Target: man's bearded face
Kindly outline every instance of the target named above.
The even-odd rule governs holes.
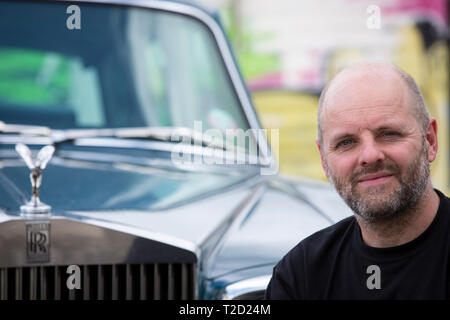
[[[430,175],[429,163],[427,157],[427,147],[425,139],[422,144],[422,149],[416,153],[408,166],[403,167],[388,159],[383,162],[379,162],[372,167],[358,169],[350,176],[339,176],[335,173],[327,166],[328,177],[340,195],[354,212],[369,223],[392,219],[400,216],[416,205],[418,201],[425,191]],[[373,186],[363,186],[359,181],[365,176],[378,173],[385,172],[392,174],[388,182]]]

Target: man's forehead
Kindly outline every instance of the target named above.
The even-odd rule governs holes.
[[[405,91],[405,86],[402,80],[397,76],[392,74],[383,76],[376,74],[355,73],[351,74],[343,74],[331,86],[328,91],[324,105],[324,109],[328,110],[340,108],[351,109],[351,107],[357,108],[367,106],[375,107],[387,104],[401,106]]]
[[[344,72],[334,79],[332,84],[328,89],[322,108],[320,117],[322,132],[325,136],[333,132],[333,136],[341,134],[336,131],[342,129],[347,131],[364,129],[375,130],[376,127],[381,127],[396,126],[412,116],[411,102],[407,94],[407,89],[405,84],[398,74],[390,70],[386,71],[372,70],[367,71],[363,68],[360,70]]]

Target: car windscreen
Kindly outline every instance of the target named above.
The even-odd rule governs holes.
[[[57,129],[80,128],[100,128],[168,126],[194,127],[194,121],[201,121],[204,130],[211,128],[229,129],[249,127],[213,34],[204,23],[190,16],[160,10],[103,4],[77,3],[77,11],[69,11],[70,3],[8,1],[0,3],[0,120],[6,123],[39,125]]]

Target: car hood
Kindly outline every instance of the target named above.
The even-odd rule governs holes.
[[[72,211],[116,211],[121,210],[152,211],[160,211],[179,206],[232,185],[242,180],[246,175],[230,174],[222,174],[207,172],[184,171],[152,166],[138,165],[128,162],[118,162],[110,161],[101,163],[91,161],[69,160],[55,157],[43,172],[43,177],[40,195],[41,201],[51,205],[53,213]],[[31,185],[29,175],[30,171],[21,159],[1,160],[0,183],[1,194],[0,201],[4,211],[14,212],[31,197]]]
[[[209,260],[206,278],[211,279],[223,277],[228,283],[238,280],[232,273],[250,268],[269,266],[271,271],[271,267],[299,242],[310,235],[339,221],[353,214],[352,212],[332,187],[327,184],[304,180],[292,180],[279,177],[268,182],[262,189],[254,206],[241,219],[237,220],[224,237]],[[266,273],[268,268],[259,268]]]
[[[248,173],[228,171],[224,173],[172,171],[153,167],[111,162],[101,163],[67,160],[56,156],[44,171],[41,200],[52,207],[52,216],[77,220],[90,224],[129,233],[182,247],[195,253],[199,259],[201,272],[206,279],[213,279],[239,270],[264,265],[273,265],[299,241],[317,231],[330,225],[352,213],[330,186],[300,181],[292,181],[276,176],[249,175]],[[31,188],[29,178],[29,171],[20,159],[1,160],[0,183],[0,222],[18,215],[19,207],[30,198]]]

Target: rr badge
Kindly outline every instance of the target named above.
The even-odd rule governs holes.
[[[26,223],[26,230],[27,252],[26,251],[27,258],[27,262],[50,262],[50,222],[46,221],[34,221]]]

